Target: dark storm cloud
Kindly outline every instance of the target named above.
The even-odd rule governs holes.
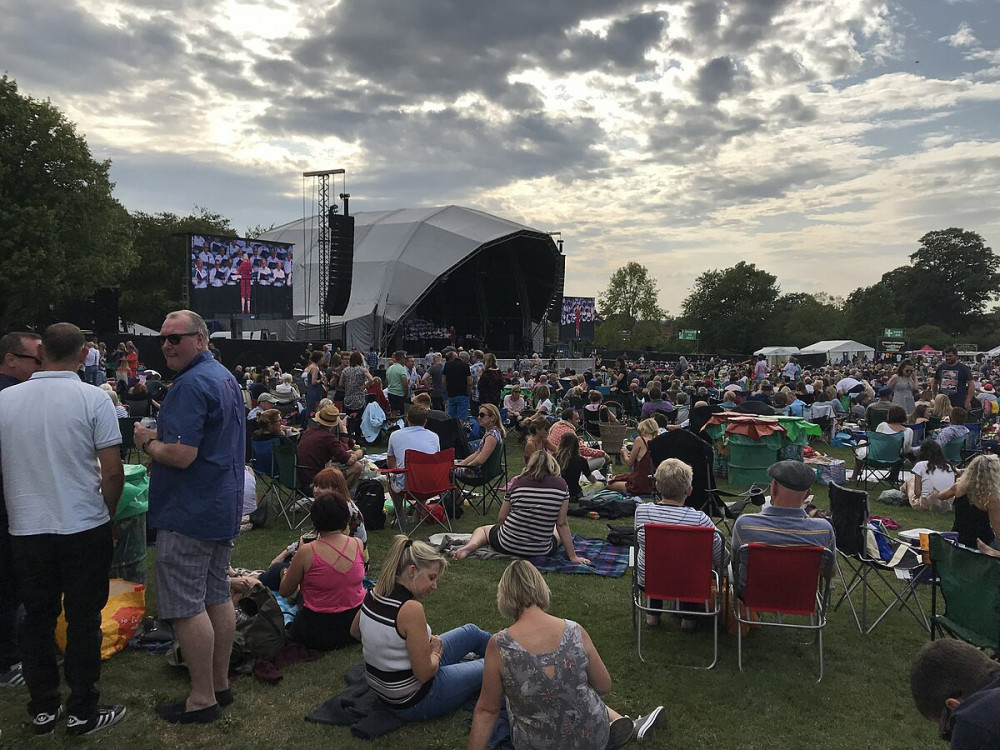
[[[719,99],[733,92],[737,85],[737,68],[736,61],[728,56],[713,59],[699,69],[694,81],[695,92],[700,102],[708,104],[718,103]]]
[[[797,95],[790,94],[782,97],[772,109],[771,112],[772,117],[779,118],[786,118],[794,122],[801,123],[807,123],[815,121],[818,116],[818,113],[815,107],[805,105]]]
[[[729,4],[729,9],[731,17],[722,34],[722,40],[725,45],[735,51],[746,51],[762,39],[770,30],[774,19],[788,4],[789,0],[738,0]]]
[[[35,81],[79,92],[106,92],[117,87],[129,85],[137,74],[153,70],[169,71],[181,59],[183,51],[179,24],[168,18],[134,19],[124,28],[103,24],[75,5],[61,3],[51,4],[42,2],[18,3],[9,1],[0,3],[4,40],[0,62],[15,79],[23,75]]]
[[[321,68],[347,73],[418,100],[432,97],[447,101],[472,91],[499,96],[509,85],[510,74],[535,67],[562,72],[606,69],[631,73],[649,68],[644,55],[661,37],[666,21],[659,13],[641,12],[641,1],[587,0],[539,3],[534,0],[512,0],[506,3],[456,3],[450,0],[429,0],[418,3],[400,3],[395,0],[370,0],[364,3],[342,2],[327,13],[323,21],[326,30],[302,41],[290,40],[288,53],[303,72]],[[582,20],[614,18],[605,36],[579,30]]]

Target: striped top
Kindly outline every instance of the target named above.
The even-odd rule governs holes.
[[[507,493],[507,499],[510,504],[510,512],[498,528],[497,532],[500,543],[506,551],[524,557],[530,557],[550,554],[553,547],[553,531],[562,506],[569,501],[568,485],[560,476],[550,476],[539,482],[524,476],[518,476],[511,483]]]
[[[408,708],[420,702],[431,689],[433,678],[424,683],[420,682],[413,673],[406,646],[406,640],[398,631],[398,616],[400,607],[413,597],[411,592],[397,583],[388,596],[378,596],[372,590],[368,592],[362,604],[359,625],[361,632],[367,682],[369,686],[385,703],[394,708]],[[428,639],[432,633],[428,624]]]
[[[745,571],[738,569],[739,561],[738,551],[741,546],[754,542],[776,545],[800,545],[823,546],[835,553],[836,549],[834,529],[828,520],[819,518],[810,518],[802,508],[789,508],[767,505],[758,513],[739,516],[734,525],[732,535],[733,565],[740,590],[745,583]]]
[[[715,529],[715,525],[707,515],[698,509],[686,506],[675,506],[656,503],[641,503],[636,508],[634,521],[638,548],[637,571],[640,586],[644,586],[645,552],[645,524],[661,524],[704,527]],[[716,566],[721,566],[723,553],[721,537],[715,534],[713,545],[713,560]]]

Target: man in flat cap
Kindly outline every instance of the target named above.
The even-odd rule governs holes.
[[[815,472],[800,461],[784,460],[769,466],[771,503],[763,508],[760,513],[744,515],[737,519],[733,528],[732,541],[734,576],[740,591],[745,583],[745,573],[738,568],[740,546],[754,542],[779,545],[809,545],[824,546],[836,553],[834,529],[828,520],[809,517],[803,507],[806,498],[815,479]]]

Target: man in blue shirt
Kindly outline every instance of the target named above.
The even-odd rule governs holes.
[[[228,682],[228,668],[235,626],[234,612],[230,598],[228,572],[233,540],[238,534],[243,494],[245,417],[243,400],[236,379],[210,354],[208,329],[203,319],[189,310],[169,313],[161,328],[160,339],[167,366],[177,374],[161,406],[155,431],[135,424],[135,444],[152,458],[148,523],[157,530],[156,576],[159,615],[173,620],[178,640],[191,676],[192,690],[186,701],[157,705],[156,712],[172,723],[208,723],[221,717],[221,708],[234,701]]]

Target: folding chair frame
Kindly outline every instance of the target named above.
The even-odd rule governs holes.
[[[278,513],[286,519],[289,529],[296,529],[302,526],[309,517],[308,508],[312,501],[311,496],[300,489],[298,479],[298,466],[296,462],[296,446],[284,446],[276,443],[272,449],[273,461],[277,468],[276,481],[271,484],[276,490],[276,499],[278,503]],[[302,517],[296,520],[297,514],[302,510]]]
[[[636,547],[636,563],[633,567],[633,623],[635,627],[637,655],[642,663],[647,661],[641,650],[642,634],[644,629],[643,614],[678,614],[688,617],[713,619],[713,659],[707,666],[675,665],[693,669],[711,670],[718,661],[719,622],[722,609],[722,587],[719,573],[713,563],[713,550],[715,536],[724,546],[724,541],[719,530],[703,527],[656,524],[645,524],[645,539],[647,568],[645,572],[646,582],[645,590],[639,587],[637,557],[638,549]],[[707,546],[707,550],[698,548],[694,554],[703,566],[707,560],[708,575],[702,581],[702,592],[709,595],[703,598],[680,595],[679,588],[671,578],[672,570],[666,572],[667,581],[659,581],[660,571],[654,571],[653,577],[648,565],[651,543],[670,558],[670,564],[682,565],[690,561],[684,557],[690,546],[680,548],[679,539],[697,539],[697,546]],[[705,611],[690,611],[679,608],[681,602],[704,604]],[[677,602],[677,607],[653,608],[650,603],[651,598],[663,599],[664,603]],[[699,568],[694,574],[700,575],[705,572]],[[659,590],[660,585],[667,587]]]
[[[501,491],[507,482],[508,467],[505,440],[501,440],[493,452],[499,452],[499,472],[481,479],[470,479],[454,475],[453,481],[464,499],[468,500],[470,507],[474,508],[480,515],[485,516],[494,503],[499,507],[502,503]],[[483,465],[484,475],[488,474],[490,463],[489,458]],[[482,496],[475,492],[470,488],[478,488],[482,490]]]
[[[389,483],[390,491],[396,510],[396,524],[400,532],[410,538],[422,524],[429,519],[449,532],[453,531],[450,519],[442,502],[444,494],[457,490],[450,473],[454,463],[454,449],[449,449],[433,454],[410,450],[405,451],[403,472],[407,481],[402,491],[398,491]],[[442,480],[430,487],[425,487],[421,484],[422,478],[419,469],[414,467],[429,465],[442,469],[447,464],[447,484]],[[432,509],[435,505],[445,512],[443,522],[436,517]],[[414,525],[407,532],[405,519],[412,514],[415,520]],[[434,457],[438,461],[428,461]],[[421,485],[415,488],[411,485]]]
[[[892,538],[882,525],[875,532],[868,527],[868,496],[866,492],[830,484],[831,515],[837,536],[838,556],[842,564],[837,567],[844,591],[834,606],[834,612],[847,600],[859,631],[863,634],[869,634],[897,607],[907,610],[925,630],[930,630],[930,623],[926,612],[917,595],[917,587],[924,579],[926,568],[918,554],[908,545]],[[895,555],[888,561],[870,557],[867,552],[867,536],[869,532],[885,539],[895,548]],[[884,609],[872,623],[868,625],[868,597],[869,591]],[[885,596],[868,580],[872,572],[892,594],[891,598]],[[852,595],[859,585],[863,588],[860,617]],[[895,582],[903,580],[896,573],[896,569],[907,571],[906,583],[900,589]],[[851,572],[850,581],[845,575],[845,567]]]
[[[903,466],[902,448],[904,439],[903,432],[890,435],[867,430],[867,450],[864,458],[856,458],[861,481],[867,493],[869,486],[869,473],[873,473],[875,477],[874,483],[876,488],[881,484],[890,488],[894,488],[890,479],[895,473],[897,477]],[[896,451],[896,459],[891,462],[872,456],[873,452],[878,452],[876,446],[881,444],[888,445],[889,441],[896,442],[898,437],[898,447]],[[859,482],[859,477],[854,477],[855,484]]]
[[[742,625],[749,625],[815,631],[819,654],[819,675],[817,682],[822,680],[824,672],[824,661],[822,633],[826,623],[826,611],[828,607],[834,557],[829,549],[819,546],[782,546],[759,543],[750,543],[742,546],[737,552],[747,572],[746,590],[742,594],[735,590],[732,598],[734,615],[737,621],[738,653],[738,667],[742,672]],[[814,602],[810,612],[802,601],[797,606],[765,601],[745,601],[747,592],[761,584],[750,577],[754,570],[752,563],[756,560],[780,560],[785,557],[783,572],[791,572],[796,578],[811,578],[814,574],[816,584],[810,596]],[[771,572],[766,585],[769,592],[777,590],[786,595],[788,590],[787,581],[777,580]],[[807,616],[810,623],[791,623],[782,621],[785,615]],[[776,614],[777,620],[752,619],[753,614]]]
[[[932,534],[929,541],[929,549],[935,584],[932,589],[931,639],[935,640],[937,630],[980,648],[988,648],[1000,653],[1000,562],[978,552],[961,547],[939,534]],[[938,613],[938,596],[944,601],[945,613]]]

